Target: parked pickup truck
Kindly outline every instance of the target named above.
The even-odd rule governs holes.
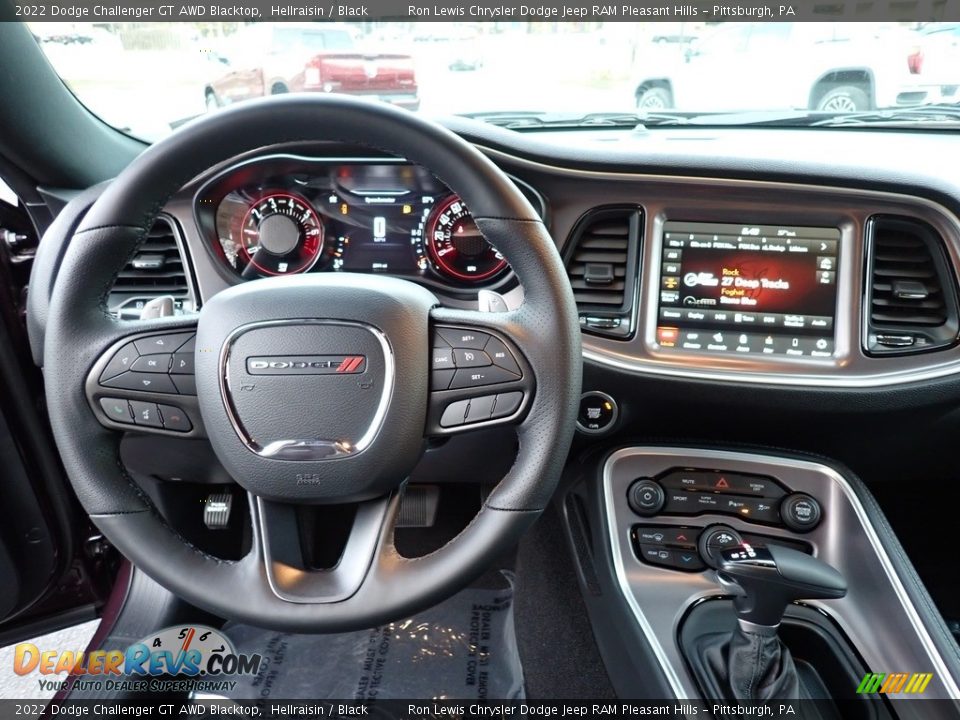
[[[960,69],[935,75],[925,71],[921,36],[894,24],[860,23],[725,23],[703,39],[690,44],[680,52],[662,53],[654,45],[643,59],[645,69],[635,87],[635,103],[639,110],[654,111],[667,108],[732,112],[759,110],[800,109],[834,112],[853,112],[940,102],[951,85],[955,88]]]
[[[221,51],[212,54],[212,59],[224,73],[205,85],[205,102],[209,110],[246,99],[290,92],[311,91],[369,96],[412,110],[418,109],[420,102],[413,60],[408,54],[367,53],[357,48],[351,33],[346,28],[306,23],[283,23],[276,25],[253,25],[242,29],[232,36]]]

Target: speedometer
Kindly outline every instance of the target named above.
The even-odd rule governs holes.
[[[508,267],[506,260],[483,236],[468,209],[459,197],[452,195],[438,202],[428,217],[426,224],[426,244],[431,259],[439,272],[447,276],[463,281],[481,281],[492,277]]]
[[[242,222],[239,247],[238,265],[244,260],[246,267],[237,267],[245,277],[251,274],[280,275],[304,272],[314,265],[321,254],[324,241],[323,226],[317,213],[305,199],[286,192],[272,192],[249,206]]]

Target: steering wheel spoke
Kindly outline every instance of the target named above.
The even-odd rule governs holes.
[[[194,364],[196,324],[184,318],[173,324],[167,319],[133,322],[115,322],[110,329],[105,349],[94,362],[86,378],[85,391],[92,410],[100,424],[110,429],[160,434],[182,438],[206,437],[197,402]]]
[[[399,510],[400,491],[353,505],[319,506],[315,507],[275,502],[250,493],[249,498],[254,524],[254,550],[263,561],[264,573],[272,593],[283,601],[302,604],[342,602],[355,594],[378,563],[381,553],[392,554],[392,532]],[[321,531],[329,528],[330,522],[321,528],[315,513],[321,510],[338,513],[350,527],[344,529],[346,538],[320,537]]]
[[[443,436],[498,425],[518,423],[523,419],[534,395],[535,381],[532,369],[519,347],[520,326],[513,322],[511,313],[488,313],[438,308],[432,311],[431,345],[431,377],[426,432],[428,436]]]

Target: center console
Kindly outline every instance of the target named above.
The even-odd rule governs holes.
[[[671,447],[629,447],[612,452],[603,460],[598,491],[615,586],[676,697],[717,699],[695,649],[704,637],[735,622],[724,562],[740,556],[730,548],[787,548],[774,554],[834,568],[847,585],[846,595],[798,595],[794,597],[819,597],[788,606],[780,632],[787,646],[792,645],[798,668],[815,693],[857,700],[857,685],[867,673],[931,673],[922,695],[927,699],[957,699],[960,693],[951,670],[954,663],[945,661],[941,635],[931,623],[929,610],[918,611],[915,576],[909,565],[907,571],[889,532],[862,486],[830,466],[808,460],[730,451]],[[890,694],[895,717],[908,717],[921,707]],[[923,707],[923,717],[957,717],[956,705]],[[760,563],[770,552],[760,550],[742,558]]]

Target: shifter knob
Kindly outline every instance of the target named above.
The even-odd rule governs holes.
[[[753,625],[774,628],[779,625],[786,607],[794,601],[806,599],[834,599],[844,597],[848,589],[844,577],[833,567],[807,554],[785,547],[774,545],[758,547],[746,543],[720,552],[718,574],[722,586],[734,595],[734,603],[739,620]]]

